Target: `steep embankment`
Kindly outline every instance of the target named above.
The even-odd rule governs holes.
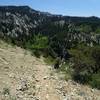
[[[42,57],[39,59],[36,58],[32,56],[30,52],[25,50],[18,47],[9,45],[1,41],[0,42],[0,100],[100,100],[100,91],[95,89],[92,89],[87,86],[84,86],[76,83],[70,80],[66,82],[66,81],[60,79],[57,74],[52,68],[51,66],[47,66],[44,62]]]

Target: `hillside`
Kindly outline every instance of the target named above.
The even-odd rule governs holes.
[[[49,66],[42,60],[45,58],[41,57],[40,59],[33,56],[31,56],[31,52],[28,51],[16,46],[12,46],[2,41],[0,41],[0,100],[100,100],[100,90],[93,89],[88,86],[79,84],[71,80],[66,81],[62,79],[61,78],[62,74],[57,75],[59,74],[51,67],[53,66]]]
[[[100,100],[100,42],[100,18],[94,16],[90,17],[81,17],[67,16],[57,15],[51,14],[47,12],[43,12],[35,10],[27,6],[0,6],[0,79],[0,99],[5,100],[33,100],[91,100]]]
[[[20,42],[22,43],[27,40],[34,36],[34,34],[36,34],[40,33],[44,35],[48,36],[51,38],[55,36],[55,34],[59,35],[60,34],[66,34],[65,37],[69,41],[77,40],[81,42],[88,42],[89,44],[91,43],[95,43],[99,44],[100,42],[100,29],[99,31],[100,25],[100,18],[96,17],[74,17],[68,16],[56,15],[48,13],[35,10],[27,6],[0,6],[0,37],[4,38],[8,38],[8,37],[15,40],[15,39]],[[73,32],[74,30],[74,34]],[[70,31],[71,30],[73,31]]]
[[[32,43],[33,45],[35,41],[35,37],[39,37],[38,35],[43,36],[41,37],[46,37],[48,42],[47,41],[48,49],[50,50],[45,50],[50,53],[52,54],[49,54],[55,57],[63,55],[63,51],[66,50],[66,51],[71,48],[75,47],[80,44],[85,44],[86,46],[90,46],[92,47],[96,45],[100,45],[100,18],[96,17],[74,17],[68,16],[56,15],[45,12],[37,11],[27,6],[0,6],[0,38],[7,41],[22,47],[25,48],[32,48]],[[46,48],[47,49],[46,47],[42,47],[42,49]],[[53,53],[50,52],[52,51]]]

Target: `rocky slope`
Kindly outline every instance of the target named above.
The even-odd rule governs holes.
[[[35,28],[40,24],[43,19],[40,18],[40,13],[37,11],[33,10],[30,8],[26,6],[18,7],[11,6],[9,7],[0,7],[0,30],[2,33],[2,35],[5,35],[13,37],[17,37],[22,34],[26,35],[30,35],[29,34],[32,29],[34,32],[34,28]]]
[[[0,41],[0,100],[100,100],[100,90],[93,89],[88,86],[84,86],[73,81],[72,80],[66,81],[60,79],[61,75],[61,74],[56,73],[56,72],[52,67],[45,64],[42,57],[39,59],[33,56],[32,57],[30,52],[20,48],[21,47],[12,46]]]

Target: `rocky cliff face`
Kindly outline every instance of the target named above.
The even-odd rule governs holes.
[[[44,19],[43,18],[43,14],[40,13],[40,12],[33,10],[30,8],[26,6],[20,7],[8,6],[10,7],[0,7],[0,31],[1,35],[5,35],[13,37],[18,37],[18,35],[23,34],[29,35],[33,30],[34,32],[34,30],[37,26],[41,24],[41,23]]]

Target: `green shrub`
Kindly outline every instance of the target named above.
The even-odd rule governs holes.
[[[41,58],[40,57],[41,54],[39,50],[34,50],[30,51],[32,52],[32,57],[33,55],[36,56],[37,58]]]
[[[44,62],[45,60],[46,64],[50,65],[54,65],[55,61],[55,59],[53,57],[49,56],[47,57],[45,57]]]
[[[100,89],[100,73],[96,74],[93,74],[91,77],[91,81],[90,79],[89,83],[93,88],[97,88]]]
[[[74,71],[72,76],[74,77],[72,78],[78,82],[86,84],[88,83],[94,87],[97,87],[97,89],[100,84],[100,80],[97,78],[100,77],[100,74],[99,76],[96,74],[100,72],[100,60],[99,62],[100,58],[100,48],[99,46],[89,47],[82,45],[77,46],[79,47],[70,50],[70,52],[72,56],[71,61],[74,63],[73,68]]]
[[[48,48],[48,38],[45,36],[41,36],[43,35],[39,34],[35,36],[34,37],[34,43],[32,44],[32,48],[37,49],[44,49]]]

